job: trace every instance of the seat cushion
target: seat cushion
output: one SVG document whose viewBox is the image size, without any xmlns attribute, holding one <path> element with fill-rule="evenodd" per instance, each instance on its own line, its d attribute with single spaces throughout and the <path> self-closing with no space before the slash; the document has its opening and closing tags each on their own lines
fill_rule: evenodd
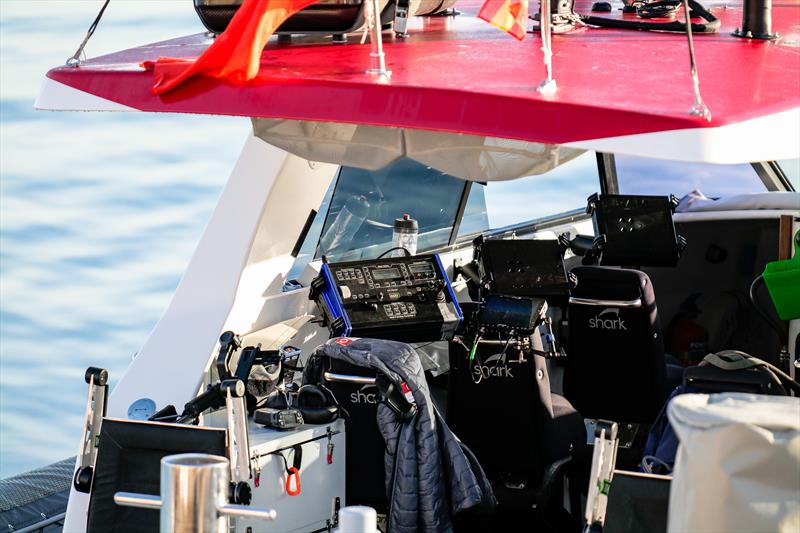
<svg viewBox="0 0 800 533">
<path fill-rule="evenodd" d="M 551 393 L 552 417 L 545 418 L 543 430 L 546 432 L 547 438 L 543 440 L 543 451 L 547 464 L 570 455 L 571 452 L 586 443 L 586 431 L 582 416 L 575 409 L 567 399 L 560 395 Z"/>
</svg>

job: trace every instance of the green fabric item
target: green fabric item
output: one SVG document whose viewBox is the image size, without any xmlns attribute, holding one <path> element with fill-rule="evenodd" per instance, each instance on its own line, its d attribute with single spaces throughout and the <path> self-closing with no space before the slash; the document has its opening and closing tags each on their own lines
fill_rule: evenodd
<svg viewBox="0 0 800 533">
<path fill-rule="evenodd" d="M 800 318 L 800 230 L 794 235 L 794 255 L 790 259 L 768 263 L 763 273 L 763 278 L 780 320 L 791 320 Z"/>
</svg>

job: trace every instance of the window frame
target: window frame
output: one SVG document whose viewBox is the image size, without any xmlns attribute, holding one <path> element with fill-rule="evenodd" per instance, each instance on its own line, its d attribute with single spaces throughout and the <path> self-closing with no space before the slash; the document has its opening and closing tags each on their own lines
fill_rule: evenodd
<svg viewBox="0 0 800 533">
<path fill-rule="evenodd" d="M 754 162 L 750 164 L 754 169 L 765 186 L 768 192 L 784 191 L 789 192 L 794 192 L 794 187 L 789 178 L 785 173 L 780 165 L 777 161 L 767 161 L 763 162 Z"/>
<path fill-rule="evenodd" d="M 613 153 L 595 152 L 598 169 L 599 185 L 601 194 L 619 194 L 619 189 L 615 155 Z"/>
<path fill-rule="evenodd" d="M 448 240 L 447 246 L 451 246 L 455 244 L 457 240 L 461 224 L 466 208 L 473 183 L 471 180 L 464 180 L 465 184 L 460 197 L 453 226 L 452 227 L 451 234 Z"/>
</svg>

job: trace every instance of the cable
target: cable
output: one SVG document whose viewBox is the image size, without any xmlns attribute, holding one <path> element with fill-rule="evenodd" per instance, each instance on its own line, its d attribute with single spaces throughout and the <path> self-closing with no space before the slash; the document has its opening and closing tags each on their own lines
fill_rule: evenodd
<svg viewBox="0 0 800 533">
<path fill-rule="evenodd" d="M 679 10 L 681 4 L 681 0 L 656 0 L 656 1 L 638 4 L 636 7 L 636 13 L 639 17 L 644 19 L 651 18 L 667 18 L 674 17 L 675 13 Z"/>
<path fill-rule="evenodd" d="M 664 23 L 654 22 L 647 22 L 600 17 L 588 15 L 583 15 L 579 14 L 580 19 L 585 23 L 594 26 L 623 29 L 629 29 L 685 33 L 687 30 L 687 24 L 676 20 Z M 693 15 L 698 16 L 703 19 L 706 23 L 699 24 L 694 22 L 690 22 L 691 30 L 694 33 L 715 33 L 719 31 L 721 22 L 711 12 L 706 9 L 696 0 L 688 0 L 688 4 Z"/>
<path fill-rule="evenodd" d="M 394 247 L 389 249 L 385 251 L 376 258 L 376 259 L 380 259 L 384 257 L 387 254 L 393 251 L 399 250 L 403 250 L 405 252 L 406 256 L 407 257 L 411 257 L 412 254 L 405 247 L 399 246 L 398 247 Z"/>
<path fill-rule="evenodd" d="M 475 384 L 478 385 L 483 378 L 482 370 L 479 368 L 478 378 L 476 379 L 473 370 L 475 368 L 476 358 L 478 367 L 482 366 L 482 362 L 480 356 L 477 356 L 477 351 L 478 345 L 481 339 L 481 335 L 477 334 L 468 355 L 468 365 L 470 377 Z"/>
<path fill-rule="evenodd" d="M 502 351 L 503 361 L 505 361 L 505 357 L 507 353 L 507 350 L 510 344 L 511 340 L 511 335 L 509 335 L 504 346 Z M 495 365 L 499 364 L 500 359 L 498 359 Z"/>
<path fill-rule="evenodd" d="M 80 57 L 83 52 L 86 45 L 96 29 L 106 9 L 110 2 L 110 0 L 105 0 L 105 1 L 94 21 L 90 26 L 84 39 L 79 46 L 75 54 L 66 61 L 66 65 L 72 67 L 79 67 L 81 62 Z"/>
<path fill-rule="evenodd" d="M 752 304 L 755 309 L 760 315 L 778 335 L 779 339 L 783 339 L 785 333 L 778 323 L 773 320 L 761 306 L 757 292 L 760 286 L 764 284 L 763 275 L 758 275 L 751 284 L 749 291 L 749 297 Z"/>
<path fill-rule="evenodd" d="M 283 455 L 282 451 L 275 451 L 265 455 L 275 455 L 279 456 L 283 461 L 284 465 L 286 471 L 289 472 L 289 467 L 287 458 Z M 261 457 L 265 456 L 263 455 Z"/>
</svg>

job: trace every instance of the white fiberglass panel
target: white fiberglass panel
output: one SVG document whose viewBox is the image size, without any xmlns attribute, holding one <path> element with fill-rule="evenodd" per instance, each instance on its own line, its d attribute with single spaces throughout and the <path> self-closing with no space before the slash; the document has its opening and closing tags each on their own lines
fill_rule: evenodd
<svg viewBox="0 0 800 533">
<path fill-rule="evenodd" d="M 800 107 L 757 118 L 722 126 L 685 129 L 588 140 L 570 143 L 566 146 L 604 152 L 679 161 L 730 164 L 800 158 Z M 776 136 L 775 131 L 782 133 Z"/>
</svg>

